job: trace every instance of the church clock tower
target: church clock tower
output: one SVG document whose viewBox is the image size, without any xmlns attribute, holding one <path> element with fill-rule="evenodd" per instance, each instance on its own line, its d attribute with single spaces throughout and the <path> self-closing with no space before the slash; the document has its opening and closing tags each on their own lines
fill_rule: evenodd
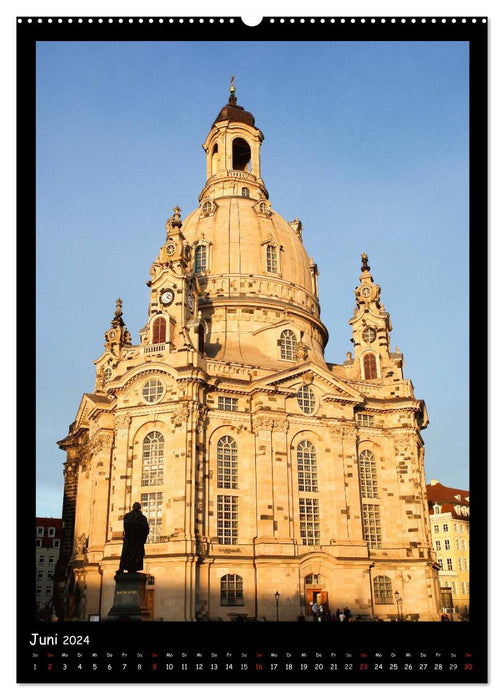
<svg viewBox="0 0 504 700">
<path fill-rule="evenodd" d="M 320 317 L 316 263 L 304 249 L 302 224 L 296 216 L 287 221 L 275 211 L 261 175 L 261 147 L 264 137 L 251 113 L 238 104 L 233 80 L 228 101 L 212 123 L 204 144 L 206 179 L 195 209 L 183 220 L 178 206 L 166 223 L 166 236 L 150 269 L 148 315 L 137 345 L 133 343 L 122 319 L 122 303 L 119 299 L 102 356 L 97 360 L 95 392 L 84 395 L 68 436 L 58 443 L 67 453 L 65 477 L 67 616 L 86 620 L 91 613 L 105 618 L 113 603 L 114 579 L 121 552 L 123 517 L 138 501 L 151 526 L 144 557 L 150 618 L 154 620 L 231 620 L 238 613 L 252 619 L 276 619 L 274 589 L 282 595 L 281 620 L 294 620 L 309 613 L 314 600 L 332 609 L 347 607 L 365 619 L 387 619 L 397 612 L 392 591 L 398 591 L 404 601 L 403 614 L 429 620 L 438 618 L 439 594 L 436 565 L 430 539 L 421 432 L 428 422 L 424 401 L 415 398 L 412 383 L 403 377 L 403 355 L 390 351 L 391 323 L 364 253 L 352 320 L 353 350 L 341 364 L 327 362 L 323 353 L 329 335 Z"/>
</svg>

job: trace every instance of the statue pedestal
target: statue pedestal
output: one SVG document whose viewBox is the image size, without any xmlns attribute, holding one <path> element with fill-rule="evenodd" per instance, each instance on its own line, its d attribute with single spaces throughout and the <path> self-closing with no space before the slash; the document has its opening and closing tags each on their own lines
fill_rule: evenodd
<svg viewBox="0 0 504 700">
<path fill-rule="evenodd" d="M 113 605 L 109 612 L 107 620 L 112 621 L 137 621 L 149 619 L 149 612 L 146 603 L 146 587 L 147 575 L 139 573 L 117 573 L 114 578 L 116 585 Z"/>
</svg>

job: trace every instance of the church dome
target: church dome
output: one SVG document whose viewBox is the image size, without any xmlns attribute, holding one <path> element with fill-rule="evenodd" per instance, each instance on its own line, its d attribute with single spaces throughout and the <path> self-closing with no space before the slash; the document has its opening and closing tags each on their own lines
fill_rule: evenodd
<svg viewBox="0 0 504 700">
<path fill-rule="evenodd" d="M 234 276 L 239 277 L 253 276 L 273 283 L 277 281 L 308 293 L 312 300 L 314 309 L 315 301 L 310 260 L 303 245 L 300 235 L 294 228 L 299 227 L 299 222 L 289 223 L 277 213 L 271 210 L 266 202 L 257 202 L 244 196 L 222 197 L 214 202 L 214 213 L 206 217 L 203 212 L 205 202 L 188 216 L 183 223 L 183 235 L 194 250 L 198 243 L 209 246 L 207 265 L 204 277 Z M 261 214 L 261 203 L 267 209 L 265 214 Z M 268 262 L 268 246 L 270 250 L 270 259 Z"/>
</svg>

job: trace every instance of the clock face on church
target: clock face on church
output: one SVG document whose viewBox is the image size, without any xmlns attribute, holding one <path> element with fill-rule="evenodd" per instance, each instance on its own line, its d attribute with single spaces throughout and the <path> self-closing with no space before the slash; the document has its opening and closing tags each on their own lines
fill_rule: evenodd
<svg viewBox="0 0 504 700">
<path fill-rule="evenodd" d="M 174 296 L 174 294 L 172 290 L 166 290 L 161 293 L 160 298 L 161 303 L 166 306 L 170 304 L 173 300 Z"/>
<path fill-rule="evenodd" d="M 372 289 L 368 286 L 364 286 L 363 288 L 362 286 L 361 293 L 362 297 L 366 298 L 370 296 L 372 292 Z"/>
<path fill-rule="evenodd" d="M 167 254 L 167 255 L 171 256 L 175 253 L 176 247 L 175 243 L 171 241 L 166 245 L 165 249 Z"/>
</svg>

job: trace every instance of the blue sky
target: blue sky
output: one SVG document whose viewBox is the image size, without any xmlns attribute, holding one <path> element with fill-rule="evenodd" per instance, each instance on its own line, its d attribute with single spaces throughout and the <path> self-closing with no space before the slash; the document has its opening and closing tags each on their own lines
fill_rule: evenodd
<svg viewBox="0 0 504 700">
<path fill-rule="evenodd" d="M 413 381 L 417 397 L 425 399 L 432 423 L 422 434 L 426 445 L 426 477 L 468 489 L 468 45 L 461 42 L 267 42 L 54 42 L 40 42 L 37 55 L 37 516 L 61 516 L 63 453 L 56 445 L 74 418 L 82 394 L 94 390 L 94 360 L 100 356 L 117 297 L 123 298 L 124 318 L 135 342 L 147 317 L 149 268 L 164 239 L 164 223 L 177 204 L 185 217 L 194 209 L 205 178 L 205 159 L 201 146 L 218 111 L 226 103 L 230 76 L 235 74 L 238 102 L 253 113 L 265 139 L 262 149 L 262 172 L 274 209 L 289 221 L 297 216 L 303 221 L 305 247 L 318 264 L 322 318 L 330 333 L 326 361 L 342 363 L 351 347 L 351 319 L 362 251 L 368 252 L 372 272 L 393 325 L 391 344 L 405 354 L 405 376 Z"/>
</svg>

